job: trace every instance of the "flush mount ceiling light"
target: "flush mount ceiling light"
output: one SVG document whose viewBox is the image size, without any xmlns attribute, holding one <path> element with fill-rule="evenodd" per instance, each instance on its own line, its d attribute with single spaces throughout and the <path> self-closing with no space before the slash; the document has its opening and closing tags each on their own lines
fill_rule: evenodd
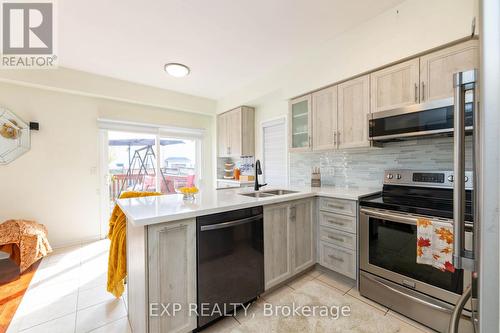
<svg viewBox="0 0 500 333">
<path fill-rule="evenodd" d="M 190 68 L 185 65 L 178 63 L 168 63 L 164 66 L 164 70 L 170 75 L 176 77 L 184 77 L 188 75 L 190 72 Z"/>
</svg>

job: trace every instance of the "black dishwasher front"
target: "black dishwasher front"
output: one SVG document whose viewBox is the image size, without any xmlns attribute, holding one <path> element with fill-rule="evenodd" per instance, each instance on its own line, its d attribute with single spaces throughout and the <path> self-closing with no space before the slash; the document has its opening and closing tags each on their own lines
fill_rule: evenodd
<svg viewBox="0 0 500 333">
<path fill-rule="evenodd" d="M 263 208 L 259 206 L 200 217 L 197 218 L 197 276 L 198 328 L 206 325 L 233 309 L 235 304 L 244 304 L 254 299 L 264 291 L 264 255 L 263 232 Z"/>
</svg>

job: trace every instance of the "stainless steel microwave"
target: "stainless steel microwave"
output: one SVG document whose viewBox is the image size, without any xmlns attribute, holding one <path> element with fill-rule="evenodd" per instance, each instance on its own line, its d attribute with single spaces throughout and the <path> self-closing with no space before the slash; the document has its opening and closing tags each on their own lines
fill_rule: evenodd
<svg viewBox="0 0 500 333">
<path fill-rule="evenodd" d="M 391 110 L 376 112 L 369 115 L 369 138 L 374 142 L 394 141 L 418 137 L 440 135 L 453 135 L 454 119 L 454 110 L 453 99 L 449 98 L 410 106 Z M 465 121 L 466 131 L 471 131 L 473 126 L 473 104 L 466 96 L 465 105 Z"/>
</svg>

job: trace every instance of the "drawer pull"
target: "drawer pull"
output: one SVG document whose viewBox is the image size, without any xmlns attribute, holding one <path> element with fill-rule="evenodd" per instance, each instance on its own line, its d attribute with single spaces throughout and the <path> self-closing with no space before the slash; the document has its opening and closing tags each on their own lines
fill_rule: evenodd
<svg viewBox="0 0 500 333">
<path fill-rule="evenodd" d="M 328 222 L 334 224 L 344 226 L 342 225 L 346 225 L 342 222 L 341 222 L 333 220 L 328 220 Z"/>
<path fill-rule="evenodd" d="M 335 237 L 330 235 L 327 236 L 327 237 L 333 240 L 340 241 L 340 242 L 344 242 L 346 241 L 342 238 Z"/>
<path fill-rule="evenodd" d="M 328 257 L 332 259 L 340 262 L 344 262 L 344 259 L 342 258 L 337 257 L 333 255 L 328 255 Z"/>
<path fill-rule="evenodd" d="M 345 209 L 345 208 L 344 206 L 329 204 L 327 204 L 328 207 L 338 209 Z"/>
</svg>

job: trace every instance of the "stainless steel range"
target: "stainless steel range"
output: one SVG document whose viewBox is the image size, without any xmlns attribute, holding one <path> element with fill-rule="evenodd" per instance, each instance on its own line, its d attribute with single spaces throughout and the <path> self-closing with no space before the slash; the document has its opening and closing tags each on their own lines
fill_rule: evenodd
<svg viewBox="0 0 500 333">
<path fill-rule="evenodd" d="M 439 331 L 443 332 L 447 330 L 454 307 L 461 295 L 471 283 L 471 272 L 463 269 L 458 269 L 453 273 L 447 271 L 443 272 L 428 265 L 417 264 L 416 259 L 417 231 L 417 219 L 422 218 L 448 223 L 453 227 L 453 188 L 454 176 L 452 171 L 432 171 L 391 170 L 385 172 L 383 193 L 362 199 L 360 203 L 360 293 L 365 296 Z M 472 251 L 473 239 L 472 188 L 472 172 L 466 172 L 464 177 L 466 190 L 465 203 L 465 249 Z M 460 332 L 472 332 L 471 315 L 471 304 L 469 300 L 463 313 L 464 319 L 460 324 Z"/>
</svg>

